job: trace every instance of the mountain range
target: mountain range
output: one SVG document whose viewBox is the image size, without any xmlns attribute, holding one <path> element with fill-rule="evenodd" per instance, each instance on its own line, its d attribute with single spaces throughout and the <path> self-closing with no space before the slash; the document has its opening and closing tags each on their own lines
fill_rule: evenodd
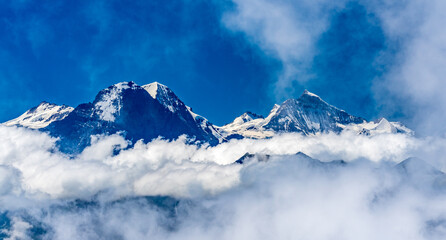
<svg viewBox="0 0 446 240">
<path fill-rule="evenodd" d="M 43 102 L 27 111 L 20 116 L 2 124 L 8 126 L 21 126 L 47 132 L 52 136 L 60 138 L 58 142 L 61 151 L 69 153 L 78 153 L 90 144 L 92 135 L 103 134 L 107 135 L 119 133 L 132 142 L 142 139 L 147 142 L 155 138 L 174 139 L 182 135 L 187 135 L 197 143 L 216 145 L 234 138 L 268 138 L 280 133 L 296 132 L 309 135 L 332 132 L 352 131 L 358 134 L 369 135 L 387 133 L 399 133 L 412 134 L 411 130 L 397 122 L 390 122 L 383 118 L 369 123 L 363 118 L 352 115 L 327 103 L 318 96 L 306 90 L 298 99 L 288 99 L 279 105 L 275 105 L 266 117 L 251 112 L 247 112 L 236 118 L 233 122 L 220 127 L 214 125 L 204 117 L 193 112 L 191 108 L 178 98 L 173 91 L 166 86 L 156 82 L 141 86 L 133 82 L 120 82 L 100 91 L 92 102 L 80 104 L 75 108 Z"/>
</svg>

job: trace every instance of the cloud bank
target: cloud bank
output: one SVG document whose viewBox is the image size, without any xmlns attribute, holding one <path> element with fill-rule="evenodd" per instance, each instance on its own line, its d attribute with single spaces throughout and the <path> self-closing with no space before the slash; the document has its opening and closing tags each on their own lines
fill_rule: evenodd
<svg viewBox="0 0 446 240">
<path fill-rule="evenodd" d="M 286 134 L 263 140 L 233 140 L 214 147 L 192 145 L 185 136 L 171 142 L 159 138 L 146 144 L 141 142 L 131 144 L 118 135 L 93 137 L 92 145 L 76 156 L 68 156 L 59 152 L 56 146 L 57 140 L 44 133 L 23 128 L 0 126 L 0 209 L 1 235 L 13 239 L 135 239 L 139 238 L 166 239 L 284 239 L 304 237 L 310 239 L 378 239 L 442 239 L 445 235 L 446 206 L 444 206 L 446 177 L 430 166 L 440 168 L 446 140 L 437 138 L 422 139 L 400 134 L 385 134 L 373 136 L 362 136 L 347 132 L 306 137 L 296 134 Z M 272 155 L 267 162 L 257 162 L 255 157 L 244 164 L 233 163 L 247 152 Z M 417 159 L 397 164 L 410 157 L 422 157 L 425 161 Z M 321 161 L 311 159 L 297 152 L 302 152 Z"/>
</svg>

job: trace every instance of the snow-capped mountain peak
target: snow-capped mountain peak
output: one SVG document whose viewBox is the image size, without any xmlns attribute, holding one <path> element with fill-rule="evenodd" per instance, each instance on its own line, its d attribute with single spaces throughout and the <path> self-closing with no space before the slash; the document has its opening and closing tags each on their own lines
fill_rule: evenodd
<svg viewBox="0 0 446 240">
<path fill-rule="evenodd" d="M 74 108 L 64 105 L 58 105 L 50 103 L 43 101 L 37 106 L 30 109 L 18 117 L 6 122 L 2 125 L 11 126 L 22 126 L 34 129 L 44 128 L 54 121 L 58 121 L 64 119 Z"/>
<path fill-rule="evenodd" d="M 318 96 L 306 90 L 298 99 L 289 99 L 282 103 L 270 120 L 264 127 L 279 132 L 301 132 L 305 134 L 313 134 L 319 132 L 326 132 L 331 131 L 338 132 L 343 129 L 338 126 L 354 123 L 360 123 L 364 122 L 364 119 L 353 116 L 327 103 Z"/>
<path fill-rule="evenodd" d="M 182 135 L 188 135 L 198 141 L 213 144 L 217 144 L 219 140 L 218 134 L 210 123 L 204 118 L 191 112 L 187 106 L 167 87 L 158 83 L 144 86 L 139 86 L 132 82 L 121 82 L 100 91 L 93 102 L 81 104 L 77 107 L 63 120 L 49 125 L 46 129 L 52 135 L 61 139 L 61 147 L 63 151 L 74 153 L 79 152 L 90 144 L 90 135 L 101 134 L 112 134 L 120 132 L 130 141 L 144 140 L 149 141 L 160 136 L 167 139 L 174 139 Z"/>
<path fill-rule="evenodd" d="M 337 108 L 327 103 L 315 94 L 305 90 L 301 96 L 297 99 L 289 99 L 285 101 L 280 105 L 275 105 L 266 118 L 251 119 L 247 116 L 243 115 L 237 118 L 231 123 L 222 127 L 222 131 L 231 134 L 238 134 L 246 137 L 259 138 L 269 137 L 277 133 L 284 132 L 300 132 L 304 134 L 314 134 L 320 132 L 326 132 L 330 131 L 339 132 L 344 128 L 340 127 L 346 125 L 353 123 L 358 124 L 364 122 L 364 119 L 350 115 L 344 111 Z"/>
</svg>

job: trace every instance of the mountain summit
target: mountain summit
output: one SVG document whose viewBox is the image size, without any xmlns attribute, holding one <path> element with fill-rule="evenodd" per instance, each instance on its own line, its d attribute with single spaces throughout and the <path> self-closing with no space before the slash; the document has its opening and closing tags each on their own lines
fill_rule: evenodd
<svg viewBox="0 0 446 240">
<path fill-rule="evenodd" d="M 315 94 L 305 90 L 301 96 L 297 99 L 289 99 L 285 101 L 280 105 L 275 105 L 266 118 L 259 118 L 248 121 L 240 121 L 243 115 L 237 118 L 231 123 L 220 128 L 228 134 L 239 134 L 248 137 L 260 138 L 273 136 L 275 133 L 286 132 L 299 132 L 307 135 L 319 132 L 339 132 L 343 129 L 342 126 L 350 124 L 357 124 L 365 122 L 364 118 L 357 117 L 349 114 L 342 110 L 328 104 Z"/>
<path fill-rule="evenodd" d="M 357 124 L 366 121 L 362 118 L 358 117 L 349 114 L 342 110 L 330 105 L 324 101 L 318 96 L 306 90 L 298 99 L 289 99 L 282 103 L 276 113 L 264 127 L 276 131 L 297 132 L 301 132 L 305 134 L 313 134 L 317 132 L 326 132 L 331 131 L 338 132 L 343 129 L 338 125 L 345 125 L 355 123 Z"/>
<path fill-rule="evenodd" d="M 160 136 L 167 139 L 174 139 L 184 134 L 195 137 L 196 140 L 216 144 L 220 141 L 212 134 L 212 130 L 206 131 L 191 113 L 186 105 L 180 101 L 172 91 L 163 85 L 158 84 L 142 87 L 132 82 L 121 82 L 100 91 L 92 103 L 79 104 L 67 117 L 59 121 L 53 123 L 44 129 L 52 135 L 61 139 L 61 149 L 66 152 L 77 153 L 90 144 L 90 136 L 98 134 L 111 134 L 122 132 L 126 138 L 134 142 L 140 139 L 145 141 L 149 141 Z"/>
<path fill-rule="evenodd" d="M 233 122 L 219 128 L 224 136 L 238 135 L 249 138 L 267 138 L 279 133 L 296 132 L 308 135 L 319 133 L 330 132 L 352 131 L 358 134 L 373 135 L 373 134 L 398 133 L 413 134 L 413 132 L 398 122 L 390 122 L 385 119 L 381 119 L 374 122 L 368 122 L 364 119 L 360 117 L 354 116 L 325 102 L 322 98 L 306 89 L 298 99 L 288 99 L 279 105 L 275 104 L 268 116 L 264 118 L 260 116 L 254 118 L 250 115 L 246 113 L 236 118 Z"/>
</svg>

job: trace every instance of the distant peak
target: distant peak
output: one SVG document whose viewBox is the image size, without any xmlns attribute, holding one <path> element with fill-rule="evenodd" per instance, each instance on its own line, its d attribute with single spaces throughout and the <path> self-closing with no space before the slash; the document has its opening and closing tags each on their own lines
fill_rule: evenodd
<svg viewBox="0 0 446 240">
<path fill-rule="evenodd" d="M 300 151 L 296 153 L 295 156 L 303 157 L 309 159 L 311 159 L 311 157 L 304 153 Z"/>
</svg>

